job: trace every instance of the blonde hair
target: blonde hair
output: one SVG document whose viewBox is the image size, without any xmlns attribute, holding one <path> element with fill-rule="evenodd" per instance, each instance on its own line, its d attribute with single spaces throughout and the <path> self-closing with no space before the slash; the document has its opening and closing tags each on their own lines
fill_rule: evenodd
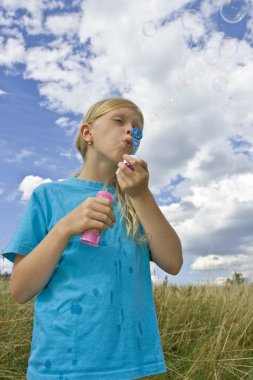
<svg viewBox="0 0 253 380">
<path fill-rule="evenodd" d="M 106 182 L 105 188 L 111 183 L 116 188 L 116 192 L 118 200 L 118 205 L 121 216 L 120 221 L 121 222 L 122 218 L 125 218 L 126 229 L 128 238 L 132 234 L 132 239 L 138 244 L 143 244 L 147 243 L 147 236 L 144 230 L 144 235 L 139 232 L 140 222 L 137 214 L 134 209 L 128 194 L 122 192 L 117 180 L 116 173 L 113 178 L 108 182 Z M 138 114 L 140 116 L 142 127 L 144 127 L 144 119 L 143 115 L 141 111 L 137 105 L 131 101 L 127 99 L 118 97 L 112 97 L 99 101 L 89 108 L 84 118 L 81 126 L 86 123 L 90 124 L 100 117 L 108 112 L 115 110 L 119 108 L 126 107 L 134 109 Z M 81 137 L 80 128 L 75 138 L 75 145 L 84 160 L 86 156 L 88 148 L 88 143 Z M 79 176 L 82 170 L 72 173 L 74 177 Z"/>
</svg>

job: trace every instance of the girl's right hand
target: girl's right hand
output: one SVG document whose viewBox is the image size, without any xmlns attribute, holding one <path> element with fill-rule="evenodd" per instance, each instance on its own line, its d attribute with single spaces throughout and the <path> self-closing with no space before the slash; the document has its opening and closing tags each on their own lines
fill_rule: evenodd
<svg viewBox="0 0 253 380">
<path fill-rule="evenodd" d="M 116 220 L 113 210 L 113 206 L 112 201 L 106 198 L 100 197 L 88 197 L 85 201 L 80 204 L 64 217 L 57 223 L 64 233 L 69 237 L 82 234 L 85 230 L 99 230 L 98 232 L 109 229 L 107 228 L 113 226 Z"/>
</svg>

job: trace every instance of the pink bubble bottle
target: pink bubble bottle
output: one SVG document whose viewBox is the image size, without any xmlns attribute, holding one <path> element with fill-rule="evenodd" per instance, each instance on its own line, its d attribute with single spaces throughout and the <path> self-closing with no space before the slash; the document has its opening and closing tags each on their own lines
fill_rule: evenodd
<svg viewBox="0 0 253 380">
<path fill-rule="evenodd" d="M 89 230 L 85 231 L 80 239 L 80 241 L 89 245 L 95 246 L 97 247 L 99 242 L 101 231 L 97 229 L 92 229 L 94 230 Z M 96 197 L 102 197 L 110 199 L 112 202 L 114 198 L 114 197 L 111 193 L 107 191 L 101 190 L 96 193 Z"/>
</svg>

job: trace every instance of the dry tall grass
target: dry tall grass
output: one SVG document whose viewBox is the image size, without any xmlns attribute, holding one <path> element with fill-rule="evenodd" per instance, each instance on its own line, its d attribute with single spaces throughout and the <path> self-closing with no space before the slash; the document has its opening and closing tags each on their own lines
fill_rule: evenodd
<svg viewBox="0 0 253 380">
<path fill-rule="evenodd" d="M 151 380 L 232 380 L 236 379 L 247 380 L 253 380 L 253 312 L 252 308 L 253 294 L 253 286 L 248 284 L 223 286 L 208 285 L 198 286 L 174 286 L 165 284 L 161 286 L 153 286 L 158 321 L 168 373 L 153 376 Z M 31 341 L 34 299 L 21 306 L 10 296 L 8 288 L 10 279 L 1 279 L 0 286 L 0 380 L 23 380 L 25 376 Z"/>
</svg>

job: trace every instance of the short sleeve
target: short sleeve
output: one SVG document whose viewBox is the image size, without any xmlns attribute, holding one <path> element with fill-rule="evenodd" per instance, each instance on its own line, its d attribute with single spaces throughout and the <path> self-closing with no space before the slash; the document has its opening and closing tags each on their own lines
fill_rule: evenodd
<svg viewBox="0 0 253 380">
<path fill-rule="evenodd" d="M 152 255 L 148 242 L 147 244 L 148 251 L 149 257 L 149 261 L 154 261 L 152 259 Z M 145 234 L 144 228 L 143 227 L 141 223 L 140 223 L 139 227 L 140 225 L 140 232 L 141 234 Z"/>
<path fill-rule="evenodd" d="M 21 217 L 18 222 L 16 229 L 7 245 L 4 248 L 2 253 L 3 257 L 13 262 L 15 261 L 16 254 L 26 255 L 34 249 L 40 242 L 44 238 L 47 233 L 46 218 L 38 194 L 35 189 L 30 197 Z"/>
<path fill-rule="evenodd" d="M 149 246 L 148 245 L 149 253 L 149 261 L 153 261 L 152 256 L 152 254 Z"/>
</svg>

